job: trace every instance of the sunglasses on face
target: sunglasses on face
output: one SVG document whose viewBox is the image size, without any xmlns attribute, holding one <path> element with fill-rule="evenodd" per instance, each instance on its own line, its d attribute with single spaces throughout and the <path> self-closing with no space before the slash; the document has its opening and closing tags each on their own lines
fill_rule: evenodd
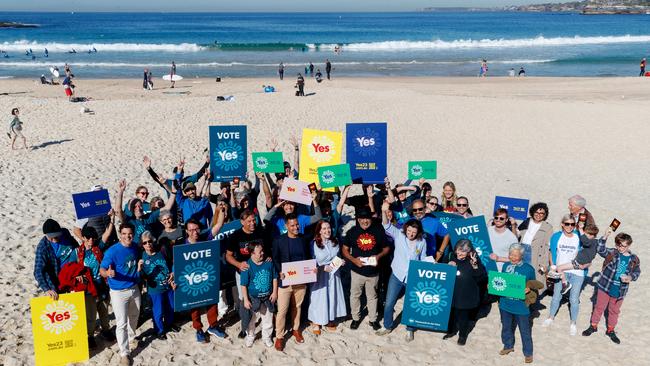
<svg viewBox="0 0 650 366">
<path fill-rule="evenodd" d="M 467 203 L 463 204 L 461 203 L 457 203 L 457 207 L 468 207 L 468 204 Z"/>
<path fill-rule="evenodd" d="M 152 240 L 148 240 L 146 241 L 142 241 L 142 244 L 145 245 L 149 244 L 153 244 L 153 241 Z"/>
<path fill-rule="evenodd" d="M 420 208 L 413 208 L 413 212 L 419 212 L 424 211 L 424 208 L 422 207 L 418 207 Z"/>
<path fill-rule="evenodd" d="M 568 227 L 574 227 L 577 225 L 574 223 L 568 223 L 566 222 L 562 224 L 563 226 Z"/>
<path fill-rule="evenodd" d="M 504 221 L 508 218 L 504 217 L 494 216 L 494 220 L 497 221 Z"/>
</svg>

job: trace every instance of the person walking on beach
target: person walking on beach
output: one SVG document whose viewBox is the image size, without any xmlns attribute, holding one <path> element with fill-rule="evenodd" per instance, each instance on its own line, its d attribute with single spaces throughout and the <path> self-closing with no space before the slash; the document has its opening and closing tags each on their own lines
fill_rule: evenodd
<svg viewBox="0 0 650 366">
<path fill-rule="evenodd" d="M 640 63 L 640 72 L 639 76 L 644 76 L 645 74 L 646 62 L 646 58 L 643 58 Z"/>
<path fill-rule="evenodd" d="M 487 60 L 483 59 L 481 63 L 479 75 L 479 77 L 487 77 L 487 73 L 488 69 Z"/>
<path fill-rule="evenodd" d="M 174 61 L 172 61 L 171 69 L 170 72 L 171 88 L 174 88 L 175 84 L 174 77 L 175 74 L 176 76 L 176 65 Z"/>
<path fill-rule="evenodd" d="M 330 61 L 328 60 L 330 59 L 326 59 L 326 66 L 325 71 L 326 69 L 326 75 L 328 80 L 331 80 L 331 76 L 332 66 Z"/>
<path fill-rule="evenodd" d="M 304 96 L 304 87 L 305 81 L 303 76 L 299 73 L 297 79 L 297 83 L 296 85 L 298 89 L 298 92 L 296 96 Z"/>
<path fill-rule="evenodd" d="M 314 75 L 314 67 L 313 63 L 310 62 L 309 65 L 309 75 L 312 76 Z"/>
<path fill-rule="evenodd" d="M 22 126 L 23 122 L 18 118 L 19 112 L 19 108 L 13 108 L 11 112 L 13 117 L 10 123 L 8 135 L 11 141 L 12 150 L 16 150 L 15 143 L 16 139 L 20 137 L 23 141 L 24 148 L 27 150 L 26 139 L 22 133 Z"/>
<path fill-rule="evenodd" d="M 281 81 L 282 79 L 283 81 L 284 71 L 284 65 L 282 61 L 279 65 L 278 69 L 278 73 Z"/>
</svg>

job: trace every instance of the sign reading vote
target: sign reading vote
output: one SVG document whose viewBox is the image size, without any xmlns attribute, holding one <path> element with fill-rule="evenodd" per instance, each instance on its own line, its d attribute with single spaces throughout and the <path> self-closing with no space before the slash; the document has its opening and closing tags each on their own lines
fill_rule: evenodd
<svg viewBox="0 0 650 366">
<path fill-rule="evenodd" d="M 92 217 L 105 215 L 110 211 L 111 207 L 108 189 L 103 189 L 101 190 L 93 191 L 73 194 L 72 197 L 73 202 L 77 219 L 82 219 Z"/>
<path fill-rule="evenodd" d="M 83 362 L 89 359 L 87 328 L 85 308 L 85 297 L 82 291 L 59 295 L 59 300 L 53 300 L 48 296 L 32 298 L 30 302 L 31 306 L 31 313 L 35 362 L 36 366 L 47 365 L 63 365 L 71 363 Z"/>
<path fill-rule="evenodd" d="M 438 331 L 447 330 L 449 317 L 452 304 L 457 267 L 446 264 L 441 264 L 419 261 L 410 261 L 407 281 L 402 319 L 403 325 Z"/>
<path fill-rule="evenodd" d="M 304 181 L 309 182 L 318 182 L 318 167 L 339 164 L 341 163 L 342 143 L 343 133 L 323 130 L 303 129 L 301 149 L 299 178 Z"/>
<path fill-rule="evenodd" d="M 283 156 L 282 152 L 253 152 L 252 156 L 254 172 L 271 173 L 280 173 L 284 172 L 284 165 Z"/>
<path fill-rule="evenodd" d="M 410 161 L 408 164 L 408 179 L 415 180 L 423 178 L 426 179 L 437 179 L 437 161 Z"/>
<path fill-rule="evenodd" d="M 352 181 L 350 173 L 350 164 L 338 164 L 340 165 L 335 165 L 320 167 L 318 168 L 318 172 L 319 182 L 322 188 L 328 188 L 348 185 L 352 184 Z"/>
<path fill-rule="evenodd" d="M 279 195 L 279 199 L 298 203 L 307 205 L 311 205 L 313 199 L 312 198 L 308 183 L 298 180 L 290 178 L 285 178 Z"/>
<path fill-rule="evenodd" d="M 220 244 L 217 240 L 192 244 L 177 245 L 173 247 L 173 254 L 174 262 L 173 266 L 174 277 L 177 287 L 174 293 L 174 311 L 179 312 L 202 306 L 218 303 L 219 299 L 220 271 Z"/>
<path fill-rule="evenodd" d="M 246 126 L 209 126 L 210 152 L 210 163 L 213 180 L 218 182 L 229 181 L 236 177 L 242 178 L 245 176 L 247 167 L 247 130 Z"/>
<path fill-rule="evenodd" d="M 525 220 L 528 214 L 529 200 L 525 199 L 513 198 L 509 197 L 495 196 L 494 211 L 500 208 L 508 210 L 509 216 L 514 218 L 517 220 Z"/>
<path fill-rule="evenodd" d="M 356 183 L 373 184 L 383 183 L 387 173 L 387 123 L 347 123 L 346 128 L 346 158 L 347 162 L 350 166 L 352 180 Z"/>
<path fill-rule="evenodd" d="M 311 283 L 316 282 L 317 278 L 317 265 L 314 259 L 299 261 L 282 263 L 281 270 L 285 277 L 282 281 L 282 286 L 287 286 Z"/>
<path fill-rule="evenodd" d="M 491 244 L 484 217 L 483 215 L 464 219 L 449 221 L 448 230 L 453 248 L 460 239 L 467 239 L 471 241 L 476 251 L 487 270 L 496 270 L 496 263 L 489 258 L 489 256 L 492 252 Z"/>
<path fill-rule="evenodd" d="M 218 233 L 215 239 L 220 242 L 220 254 L 221 268 L 220 273 L 221 277 L 220 280 L 221 288 L 231 287 L 235 285 L 235 267 L 227 263 L 225 259 L 225 254 L 227 247 L 224 241 L 228 239 L 234 232 L 242 227 L 241 220 L 235 220 L 223 225 L 221 229 Z"/>
<path fill-rule="evenodd" d="M 526 276 L 521 275 L 495 271 L 488 271 L 488 293 L 499 296 L 521 299 L 525 299 Z"/>
</svg>

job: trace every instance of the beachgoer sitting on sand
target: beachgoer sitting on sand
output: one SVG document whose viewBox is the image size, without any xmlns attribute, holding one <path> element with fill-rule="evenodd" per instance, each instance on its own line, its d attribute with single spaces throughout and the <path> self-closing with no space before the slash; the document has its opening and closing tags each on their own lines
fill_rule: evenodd
<svg viewBox="0 0 650 366">
<path fill-rule="evenodd" d="M 320 70 L 321 69 L 317 69 L 316 74 L 315 72 L 315 77 L 317 82 L 320 83 L 323 81 L 323 76 Z"/>
<path fill-rule="evenodd" d="M 269 85 L 264 85 L 262 86 L 265 93 L 271 93 L 275 92 L 275 88 L 273 86 Z"/>
</svg>

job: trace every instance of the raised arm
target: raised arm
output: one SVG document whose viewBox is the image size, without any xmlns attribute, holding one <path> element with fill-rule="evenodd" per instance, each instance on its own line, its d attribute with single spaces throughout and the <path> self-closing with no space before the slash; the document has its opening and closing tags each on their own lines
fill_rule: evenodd
<svg viewBox="0 0 650 366">
<path fill-rule="evenodd" d="M 299 142 L 297 138 L 298 137 L 293 136 L 289 139 L 294 148 L 294 164 L 293 169 L 297 172 L 299 172 L 299 154 L 300 156 L 299 147 Z"/>
<path fill-rule="evenodd" d="M 387 176 L 384 180 L 387 192 L 387 197 L 388 203 L 392 203 L 391 204 L 395 202 L 395 197 L 391 188 L 390 180 Z"/>
<path fill-rule="evenodd" d="M 366 193 L 368 200 L 368 204 L 370 211 L 374 218 L 375 216 L 376 218 L 376 211 L 373 196 L 374 198 L 374 190 L 372 185 L 367 185 L 365 194 Z"/>
<path fill-rule="evenodd" d="M 127 180 L 123 179 L 118 182 L 118 187 L 116 197 L 116 205 L 115 209 L 120 222 L 125 222 L 125 217 L 123 209 L 123 196 L 126 186 L 126 181 Z"/>
<path fill-rule="evenodd" d="M 170 194 L 173 194 L 171 187 L 169 187 L 163 179 L 155 172 L 151 166 L 151 160 L 146 154 L 143 158 L 143 165 L 144 167 L 155 182 L 156 182 L 164 189 Z"/>
<path fill-rule="evenodd" d="M 212 236 L 216 238 L 219 232 L 223 226 L 225 218 L 225 213 L 224 211 L 225 207 L 221 206 L 221 209 L 218 208 L 216 211 L 217 218 L 215 223 L 213 227 L 211 229 Z"/>
<path fill-rule="evenodd" d="M 311 225 L 316 223 L 320 220 L 322 219 L 322 213 L 320 207 L 317 200 L 318 195 L 319 194 L 315 191 L 311 193 L 312 197 L 312 203 L 314 207 L 314 213 L 310 218 L 309 224 L 307 225 Z"/>
<path fill-rule="evenodd" d="M 259 172 L 255 174 L 257 178 L 261 183 L 262 189 L 265 197 L 265 201 L 266 209 L 268 210 L 272 205 L 272 195 L 269 184 L 265 176 L 264 177 L 264 173 Z M 255 205 L 257 204 L 255 201 Z"/>
<path fill-rule="evenodd" d="M 110 216 L 110 221 L 105 229 L 101 239 L 102 242 L 107 245 L 111 235 L 114 229 L 114 224 L 115 216 L 116 214 L 114 209 L 111 209 L 108 213 L 109 218 Z M 104 248 L 99 248 L 102 249 Z"/>
<path fill-rule="evenodd" d="M 337 212 L 340 214 L 342 213 L 345 203 L 348 197 L 351 186 L 352 185 L 347 185 L 343 190 L 339 201 L 336 207 Z"/>
</svg>

